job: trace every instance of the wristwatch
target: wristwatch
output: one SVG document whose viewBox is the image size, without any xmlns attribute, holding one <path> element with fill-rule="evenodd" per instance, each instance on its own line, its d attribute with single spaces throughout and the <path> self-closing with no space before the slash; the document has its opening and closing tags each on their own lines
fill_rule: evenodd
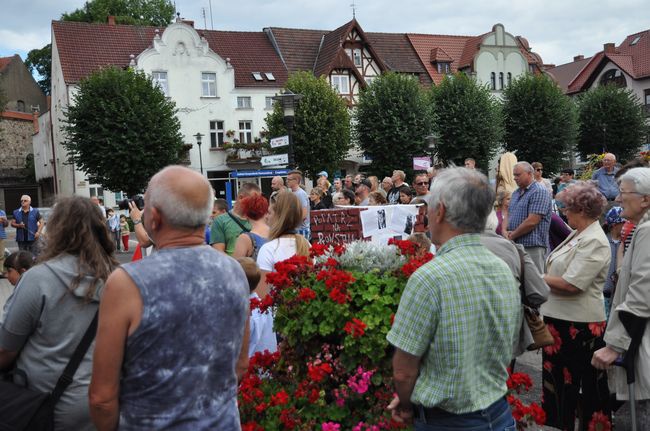
<svg viewBox="0 0 650 431">
<path fill-rule="evenodd" d="M 133 224 L 135 225 L 140 224 L 142 223 L 141 219 L 137 220 L 133 220 Z"/>
</svg>

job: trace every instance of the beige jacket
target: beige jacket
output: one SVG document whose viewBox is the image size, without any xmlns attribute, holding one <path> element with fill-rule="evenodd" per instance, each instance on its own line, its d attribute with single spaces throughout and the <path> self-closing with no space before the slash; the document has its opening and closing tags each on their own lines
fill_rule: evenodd
<svg viewBox="0 0 650 431">
<path fill-rule="evenodd" d="M 608 346 L 620 352 L 627 350 L 631 340 L 618 316 L 618 312 L 623 310 L 628 311 L 635 315 L 650 319 L 650 212 L 648 210 L 638 225 L 629 247 L 624 256 L 614 297 L 609 321 L 604 340 Z M 637 400 L 650 399 L 650 321 L 649 319 L 635 364 L 636 380 L 635 391 Z M 609 371 L 610 389 L 615 389 L 618 400 L 628 400 L 628 392 L 625 371 L 619 367 L 614 367 Z"/>
</svg>

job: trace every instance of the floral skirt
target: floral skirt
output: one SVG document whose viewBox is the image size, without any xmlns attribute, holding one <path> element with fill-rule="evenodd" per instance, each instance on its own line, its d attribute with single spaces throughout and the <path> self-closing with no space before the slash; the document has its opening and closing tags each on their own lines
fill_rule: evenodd
<svg viewBox="0 0 650 431">
<path fill-rule="evenodd" d="M 573 322 L 547 317 L 543 317 L 556 343 L 543 349 L 543 392 L 542 405 L 547 417 L 546 425 L 565 430 L 574 430 L 576 416 L 579 420 L 580 430 L 587 431 L 597 423 L 611 422 L 610 398 L 606 372 L 591 366 L 592 355 L 597 350 L 605 346 L 603 335 L 605 331 L 605 322 L 595 322 L 591 323 Z"/>
</svg>

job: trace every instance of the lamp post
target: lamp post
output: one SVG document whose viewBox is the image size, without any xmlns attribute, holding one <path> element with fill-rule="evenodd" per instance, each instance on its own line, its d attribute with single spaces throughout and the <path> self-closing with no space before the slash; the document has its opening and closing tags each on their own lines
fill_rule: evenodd
<svg viewBox="0 0 650 431">
<path fill-rule="evenodd" d="M 285 90 L 284 92 L 273 97 L 273 100 L 280 102 L 283 110 L 283 115 L 284 123 L 287 129 L 287 133 L 289 142 L 288 156 L 289 164 L 289 169 L 294 169 L 295 165 L 295 161 L 293 137 L 293 131 L 295 120 L 295 109 L 300 101 L 303 97 L 303 95 L 294 93 L 289 90 Z"/>
<path fill-rule="evenodd" d="M 199 150 L 200 166 L 200 171 L 203 176 L 202 154 L 201 149 L 202 142 L 202 138 L 204 135 L 200 133 L 198 133 L 193 136 L 196 138 L 196 142 L 198 146 Z"/>
<path fill-rule="evenodd" d="M 427 147 L 431 155 L 431 163 L 433 167 L 436 164 L 435 161 L 437 150 L 438 140 L 439 138 L 437 134 L 431 134 L 424 137 L 425 141 L 427 145 Z"/>
</svg>

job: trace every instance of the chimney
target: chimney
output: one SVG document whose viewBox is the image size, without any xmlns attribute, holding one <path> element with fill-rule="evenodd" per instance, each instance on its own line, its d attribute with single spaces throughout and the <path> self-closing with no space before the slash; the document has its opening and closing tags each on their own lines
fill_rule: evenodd
<svg viewBox="0 0 650 431">
<path fill-rule="evenodd" d="M 116 24 L 115 20 L 115 16 L 108 16 L 108 25 L 111 26 L 115 26 Z"/>
<path fill-rule="evenodd" d="M 576 55 L 578 56 L 574 56 L 573 60 L 574 62 L 579 61 L 584 59 L 584 55 Z"/>
<path fill-rule="evenodd" d="M 615 49 L 615 44 L 613 43 L 605 43 L 603 49 L 604 53 L 609 54 L 613 54 L 616 52 Z"/>
<path fill-rule="evenodd" d="M 194 28 L 194 21 L 192 20 L 182 19 L 182 21 L 181 22 L 190 26 L 193 28 Z"/>
</svg>

